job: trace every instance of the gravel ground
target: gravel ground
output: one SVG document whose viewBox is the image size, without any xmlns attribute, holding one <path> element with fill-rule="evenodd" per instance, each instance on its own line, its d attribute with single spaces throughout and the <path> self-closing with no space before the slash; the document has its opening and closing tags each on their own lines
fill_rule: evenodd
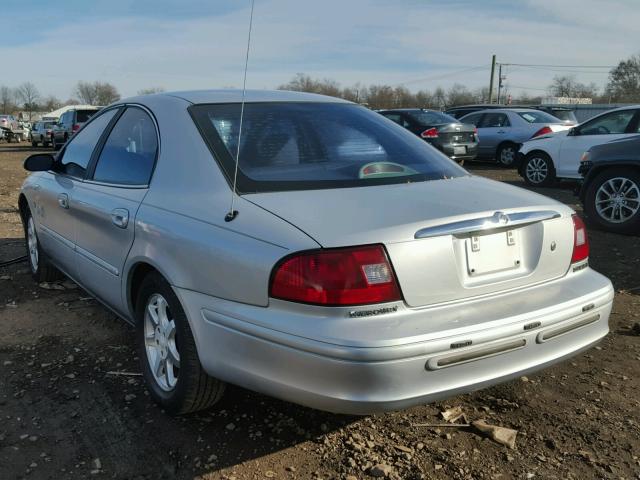
<svg viewBox="0 0 640 480">
<path fill-rule="evenodd" d="M 634 326 L 640 319 L 640 239 L 591 230 L 592 266 L 611 278 L 617 290 L 609 335 L 597 348 L 540 374 L 442 402 L 387 414 L 364 417 L 339 416 L 311 410 L 231 386 L 221 403 L 211 411 L 180 418 L 169 417 L 150 400 L 139 376 L 132 329 L 94 301 L 70 281 L 52 285 L 35 285 L 24 262 L 0 269 L 0 325 L 5 333 L 0 338 L 0 479 L 29 478 L 39 479 L 114 478 L 141 479 L 179 478 L 228 479 L 368 479 L 376 476 L 399 479 L 440 478 L 470 479 L 549 478 L 640 478 L 640 373 L 640 335 Z M 23 255 L 22 232 L 17 213 L 17 193 L 25 173 L 20 166 L 31 147 L 0 144 L 0 262 Z M 459 406 L 469 421 L 479 420 L 518 431 L 514 450 L 491 440 L 473 428 L 423 426 L 446 423 L 440 413 Z M 516 173 L 487 164 L 470 164 L 467 169 L 477 174 L 523 186 Z M 579 209 L 570 185 L 539 191 Z"/>
</svg>

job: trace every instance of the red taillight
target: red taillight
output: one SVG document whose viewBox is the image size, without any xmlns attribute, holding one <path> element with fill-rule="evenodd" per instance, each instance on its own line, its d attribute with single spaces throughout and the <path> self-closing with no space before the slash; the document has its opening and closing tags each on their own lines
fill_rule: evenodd
<svg viewBox="0 0 640 480">
<path fill-rule="evenodd" d="M 80 129 L 80 125 L 78 124 L 74 124 L 72 127 L 72 132 L 75 132 L 79 130 Z"/>
<path fill-rule="evenodd" d="M 321 250 L 305 252 L 287 258 L 276 267 L 272 276 L 270 290 L 270 297 L 296 302 L 330 306 L 361 305 L 396 301 L 401 300 L 401 294 L 390 263 L 384 249 L 381 245 Z"/>
<path fill-rule="evenodd" d="M 572 258 L 572 263 L 580 262 L 589 258 L 589 245 L 586 228 L 584 222 L 578 215 L 574 214 L 572 217 L 574 228 L 574 244 Z"/>
<path fill-rule="evenodd" d="M 438 138 L 438 131 L 435 127 L 425 130 L 419 135 L 423 138 Z"/>
<path fill-rule="evenodd" d="M 553 133 L 553 131 L 549 126 L 545 126 L 543 127 L 533 134 L 531 138 L 535 138 L 535 137 L 547 134 Z"/>
</svg>

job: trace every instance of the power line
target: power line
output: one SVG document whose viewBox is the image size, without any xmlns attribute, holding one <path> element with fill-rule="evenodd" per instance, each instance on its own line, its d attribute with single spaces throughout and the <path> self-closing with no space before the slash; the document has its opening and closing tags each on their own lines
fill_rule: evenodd
<svg viewBox="0 0 640 480">
<path fill-rule="evenodd" d="M 483 70 L 487 68 L 486 66 L 478 66 L 474 67 L 470 67 L 460 70 L 444 74 L 416 79 L 403 82 L 397 84 L 394 86 L 400 86 L 414 83 L 418 83 L 446 78 L 473 71 Z"/>
<path fill-rule="evenodd" d="M 567 68 L 578 68 L 601 69 L 608 69 L 615 68 L 617 65 L 562 65 L 540 64 L 525 64 L 511 63 L 507 63 L 497 62 L 507 66 L 535 67 Z"/>
</svg>

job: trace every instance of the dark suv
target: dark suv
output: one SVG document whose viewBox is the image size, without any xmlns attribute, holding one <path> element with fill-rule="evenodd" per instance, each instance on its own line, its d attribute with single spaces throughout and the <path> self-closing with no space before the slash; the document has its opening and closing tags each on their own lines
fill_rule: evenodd
<svg viewBox="0 0 640 480">
<path fill-rule="evenodd" d="M 60 149 L 67 141 L 74 134 L 96 113 L 103 107 L 82 107 L 84 108 L 71 109 L 62 114 L 58 122 L 53 131 L 53 145 L 56 150 Z"/>
<path fill-rule="evenodd" d="M 457 162 L 462 165 L 465 160 L 473 160 L 477 157 L 478 142 L 477 131 L 474 125 L 464 124 L 452 117 L 441 112 L 417 108 L 415 109 L 394 109 L 377 111 L 382 115 L 404 127 L 429 143 Z"/>
<path fill-rule="evenodd" d="M 580 197 L 584 206 L 585 212 L 590 221 L 604 229 L 612 232 L 624 234 L 640 234 L 640 135 L 635 135 L 631 137 L 617 140 L 591 147 L 588 151 L 583 154 L 579 170 L 584 179 L 580 191 Z"/>
</svg>

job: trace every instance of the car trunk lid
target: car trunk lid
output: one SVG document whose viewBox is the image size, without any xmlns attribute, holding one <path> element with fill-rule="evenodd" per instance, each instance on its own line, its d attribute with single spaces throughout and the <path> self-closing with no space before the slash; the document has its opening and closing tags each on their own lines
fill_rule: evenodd
<svg viewBox="0 0 640 480">
<path fill-rule="evenodd" d="M 569 268 L 573 246 L 573 226 L 570 209 L 551 199 L 514 187 L 482 178 L 469 176 L 445 180 L 371 187 L 250 194 L 243 197 L 298 227 L 326 248 L 381 243 L 385 245 L 407 304 L 416 307 L 464 299 L 512 289 L 557 278 L 565 274 Z"/>
</svg>

